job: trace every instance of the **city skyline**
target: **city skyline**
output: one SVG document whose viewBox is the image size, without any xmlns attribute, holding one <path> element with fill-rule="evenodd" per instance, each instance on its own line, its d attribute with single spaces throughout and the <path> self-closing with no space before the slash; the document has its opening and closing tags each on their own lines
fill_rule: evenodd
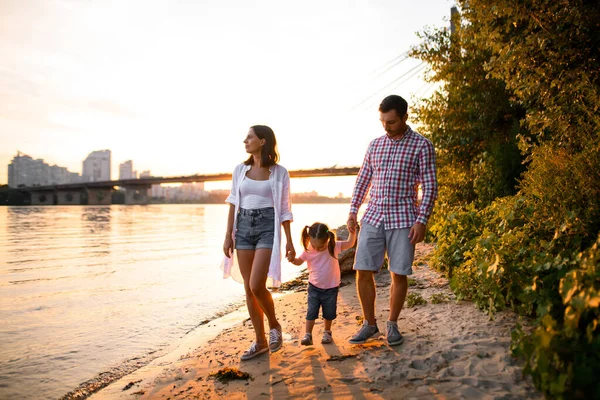
<svg viewBox="0 0 600 400">
<path fill-rule="evenodd" d="M 86 182 L 92 182 L 112 180 L 111 153 L 110 149 L 91 151 L 82 162 L 81 173 L 70 171 L 66 168 L 57 164 L 51 165 L 45 162 L 44 158 L 33 157 L 20 151 L 14 156 L 7 168 L 7 178 L 8 186 L 14 188 L 18 187 L 22 185 L 29 186 L 38 186 Z"/>
<path fill-rule="evenodd" d="M 150 170 L 143 171 L 138 174 L 137 170 L 133 170 L 133 160 L 128 160 L 119 164 L 118 178 L 110 177 L 110 179 L 95 179 L 92 171 L 85 175 L 70 171 L 56 164 L 51 166 L 42 159 L 32 157 L 19 151 L 8 166 L 9 175 L 8 177 L 9 187 L 14 188 L 25 186 L 29 187 L 38 186 L 45 186 L 114 180 L 138 179 L 156 177 Z M 335 177 L 291 178 L 295 182 L 304 181 L 305 185 L 298 185 L 298 191 L 295 184 L 291 193 L 305 197 L 349 198 L 349 192 L 340 189 L 336 186 L 326 185 L 330 190 L 319 192 L 314 190 L 315 184 L 325 178 L 344 181 L 355 178 L 352 176 Z M 152 184 L 152 197 L 162 197 L 155 194 L 163 190 L 189 187 L 198 185 L 194 188 L 209 193 L 229 192 L 230 181 L 208 181 L 206 182 L 191 182 Z M 104 156 L 106 152 L 110 161 L 110 149 L 91 151 L 82 163 L 84 172 L 86 163 L 97 155 Z M 19 166 L 21 175 L 20 181 L 15 181 L 15 176 L 11 177 L 11 172 L 18 172 Z M 46 168 L 46 173 L 39 170 L 41 164 Z M 109 168 L 107 174 L 112 175 L 112 169 Z M 209 189 L 203 188 L 206 183 Z M 67 176 L 57 176 L 57 172 L 62 175 Z M 34 169 L 33 173 L 27 169 Z"/>
</svg>

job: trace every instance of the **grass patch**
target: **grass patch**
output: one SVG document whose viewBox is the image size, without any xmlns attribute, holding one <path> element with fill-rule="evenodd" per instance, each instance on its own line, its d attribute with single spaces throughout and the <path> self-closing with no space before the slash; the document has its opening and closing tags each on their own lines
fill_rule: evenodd
<svg viewBox="0 0 600 400">
<path fill-rule="evenodd" d="M 407 307 L 411 308 L 417 305 L 423 305 L 427 304 L 427 301 L 418 293 L 409 293 L 406 300 Z"/>
<path fill-rule="evenodd" d="M 443 293 L 434 293 L 436 294 L 432 294 L 430 298 L 430 302 L 433 304 L 437 304 L 444 303 L 448 301 L 448 297 Z"/>
</svg>

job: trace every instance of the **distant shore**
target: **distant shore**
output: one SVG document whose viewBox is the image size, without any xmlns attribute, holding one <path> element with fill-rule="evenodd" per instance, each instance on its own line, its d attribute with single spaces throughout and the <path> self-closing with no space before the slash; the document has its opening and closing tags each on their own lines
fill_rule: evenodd
<svg viewBox="0 0 600 400">
<path fill-rule="evenodd" d="M 192 199 L 187 200 L 181 199 L 150 198 L 149 204 L 223 204 L 227 196 L 220 193 L 216 194 L 208 192 L 208 195 L 202 198 Z M 10 188 L 6 185 L 0 185 L 0 206 L 17 206 L 30 205 L 30 200 L 26 194 L 14 188 Z M 334 204 L 345 203 L 350 203 L 351 198 L 347 197 L 308 196 L 305 194 L 298 194 L 292 193 L 292 203 L 305 204 L 325 204 L 330 203 Z M 117 190 L 112 193 L 112 200 L 111 204 L 125 204 L 125 197 L 123 192 Z"/>
</svg>

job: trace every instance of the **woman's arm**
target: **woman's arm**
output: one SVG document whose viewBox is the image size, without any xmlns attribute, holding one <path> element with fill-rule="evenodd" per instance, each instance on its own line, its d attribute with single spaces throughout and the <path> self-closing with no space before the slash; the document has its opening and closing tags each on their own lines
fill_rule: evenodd
<svg viewBox="0 0 600 400">
<path fill-rule="evenodd" d="M 233 227 L 234 221 L 235 207 L 233 204 L 229 204 L 230 207 L 229 210 L 227 222 L 226 233 L 223 246 L 223 250 L 226 257 L 231 258 L 233 251 Z"/>
<path fill-rule="evenodd" d="M 293 219 L 293 216 L 291 212 L 291 208 L 290 181 L 289 174 L 285 168 L 278 166 L 280 173 L 283 173 L 282 179 L 280 211 L 281 215 L 280 216 L 286 237 L 286 257 L 290 262 L 295 259 L 296 254 L 291 236 L 290 225 Z"/>
<path fill-rule="evenodd" d="M 291 239 L 290 221 L 288 220 L 282 222 L 286 238 L 286 258 L 291 262 L 295 259 L 296 253 L 294 248 L 292 238 Z"/>
</svg>

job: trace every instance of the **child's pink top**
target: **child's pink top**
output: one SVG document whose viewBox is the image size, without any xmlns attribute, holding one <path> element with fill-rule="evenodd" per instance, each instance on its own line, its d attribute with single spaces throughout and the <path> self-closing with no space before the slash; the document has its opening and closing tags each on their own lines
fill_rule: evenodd
<svg viewBox="0 0 600 400">
<path fill-rule="evenodd" d="M 342 242 L 336 240 L 334 252 L 336 259 L 330 256 L 328 249 L 321 251 L 316 251 L 310 247 L 308 251 L 303 251 L 298 258 L 306 262 L 309 275 L 309 283 L 321 289 L 327 289 L 337 287 L 340 285 L 341 279 L 340 267 L 337 258 L 341 251 Z"/>
</svg>

